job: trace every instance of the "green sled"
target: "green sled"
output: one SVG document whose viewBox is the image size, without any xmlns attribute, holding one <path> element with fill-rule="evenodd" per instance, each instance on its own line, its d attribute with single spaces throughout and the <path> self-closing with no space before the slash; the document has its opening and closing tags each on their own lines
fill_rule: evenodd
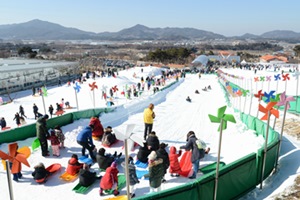
<svg viewBox="0 0 300 200">
<path fill-rule="evenodd" d="M 32 143 L 32 151 L 38 148 L 39 146 L 40 148 L 40 142 L 38 138 L 36 138 Z"/>
<path fill-rule="evenodd" d="M 118 189 L 119 191 L 125 187 L 126 185 L 126 179 L 125 175 L 121 174 L 123 175 L 118 175 Z M 111 190 L 105 190 L 104 192 L 108 194 L 113 194 L 113 189 L 109 189 Z"/>
<path fill-rule="evenodd" d="M 215 171 L 217 166 L 217 162 L 213 163 L 212 163 L 206 166 L 199 169 L 203 174 L 206 174 L 210 172 Z M 219 168 L 220 168 L 226 165 L 224 162 L 220 162 L 219 164 Z"/>
<path fill-rule="evenodd" d="M 81 185 L 80 184 L 79 182 L 72 190 L 76 192 L 76 193 L 85 194 L 93 184 L 91 184 L 91 185 L 86 187 Z"/>
</svg>

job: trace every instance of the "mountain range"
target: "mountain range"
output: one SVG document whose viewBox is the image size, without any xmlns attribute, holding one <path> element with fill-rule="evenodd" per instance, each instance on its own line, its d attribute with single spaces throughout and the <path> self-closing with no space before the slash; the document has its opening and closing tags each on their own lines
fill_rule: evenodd
<svg viewBox="0 0 300 200">
<path fill-rule="evenodd" d="M 241 36 L 227 37 L 226 36 L 208 31 L 191 28 L 151 28 L 138 24 L 132 27 L 116 32 L 107 32 L 97 33 L 84 31 L 74 28 L 69 28 L 53 23 L 36 19 L 24 23 L 4 25 L 0 25 L 0 39 L 5 40 L 86 40 L 90 39 L 95 40 L 109 40 L 113 41 L 128 40 L 173 40 L 177 41 L 181 40 L 218 39 L 251 39 L 258 40 L 267 39 L 300 41 L 300 33 L 288 30 L 276 30 L 267 32 L 260 35 L 256 35 L 247 33 Z"/>
</svg>

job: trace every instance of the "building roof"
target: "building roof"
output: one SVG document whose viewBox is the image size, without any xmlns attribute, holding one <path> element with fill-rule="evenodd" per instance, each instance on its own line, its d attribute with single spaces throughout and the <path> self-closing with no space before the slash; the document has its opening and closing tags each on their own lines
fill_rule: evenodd
<svg viewBox="0 0 300 200">
<path fill-rule="evenodd" d="M 59 67 L 68 66 L 78 65 L 78 62 L 70 62 L 60 61 L 40 60 L 30 59 L 14 58 L 11 58 L 7 59 L 0 59 L 0 72 L 4 72 L 21 71 L 34 69 L 49 68 Z"/>
<path fill-rule="evenodd" d="M 272 55 L 266 54 L 268 55 L 261 56 L 260 59 L 265 60 L 267 62 L 269 62 L 273 60 L 277 60 L 285 62 L 289 62 L 288 61 L 287 57 L 282 56 L 278 56 Z"/>
</svg>

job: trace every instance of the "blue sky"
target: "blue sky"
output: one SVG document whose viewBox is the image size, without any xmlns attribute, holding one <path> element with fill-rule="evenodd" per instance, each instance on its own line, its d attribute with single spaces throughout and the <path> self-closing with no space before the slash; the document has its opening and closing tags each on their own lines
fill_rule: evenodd
<svg viewBox="0 0 300 200">
<path fill-rule="evenodd" d="M 7 0 L 0 3 L 0 25 L 26 22 L 34 19 L 38 19 L 59 24 L 63 26 L 77 28 L 85 31 L 100 32 L 108 31 L 115 32 L 131 27 L 137 24 L 141 24 L 151 28 L 180 27 L 187 27 L 210 31 L 228 36 L 241 35 L 245 33 L 261 34 L 268 31 L 277 30 L 292 30 L 296 32 L 300 32 L 300 0 L 226 0 L 148 0 L 89 0 L 41 0 Z"/>
</svg>

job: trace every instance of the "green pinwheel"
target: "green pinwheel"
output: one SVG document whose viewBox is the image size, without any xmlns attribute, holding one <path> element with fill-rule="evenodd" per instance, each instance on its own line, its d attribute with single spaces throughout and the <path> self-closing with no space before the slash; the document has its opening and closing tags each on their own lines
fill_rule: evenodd
<svg viewBox="0 0 300 200">
<path fill-rule="evenodd" d="M 236 121 L 233 115 L 229 114 L 225 114 L 225 113 L 227 106 L 224 106 L 218 109 L 218 115 L 216 116 L 214 116 L 210 114 L 208 115 L 210 119 L 211 122 L 216 123 L 221 123 L 222 118 L 223 119 L 223 123 L 219 126 L 218 131 L 220 131 L 220 127 L 222 127 L 222 130 L 225 130 L 227 127 L 227 121 L 229 121 L 233 123 L 236 123 Z"/>
</svg>

